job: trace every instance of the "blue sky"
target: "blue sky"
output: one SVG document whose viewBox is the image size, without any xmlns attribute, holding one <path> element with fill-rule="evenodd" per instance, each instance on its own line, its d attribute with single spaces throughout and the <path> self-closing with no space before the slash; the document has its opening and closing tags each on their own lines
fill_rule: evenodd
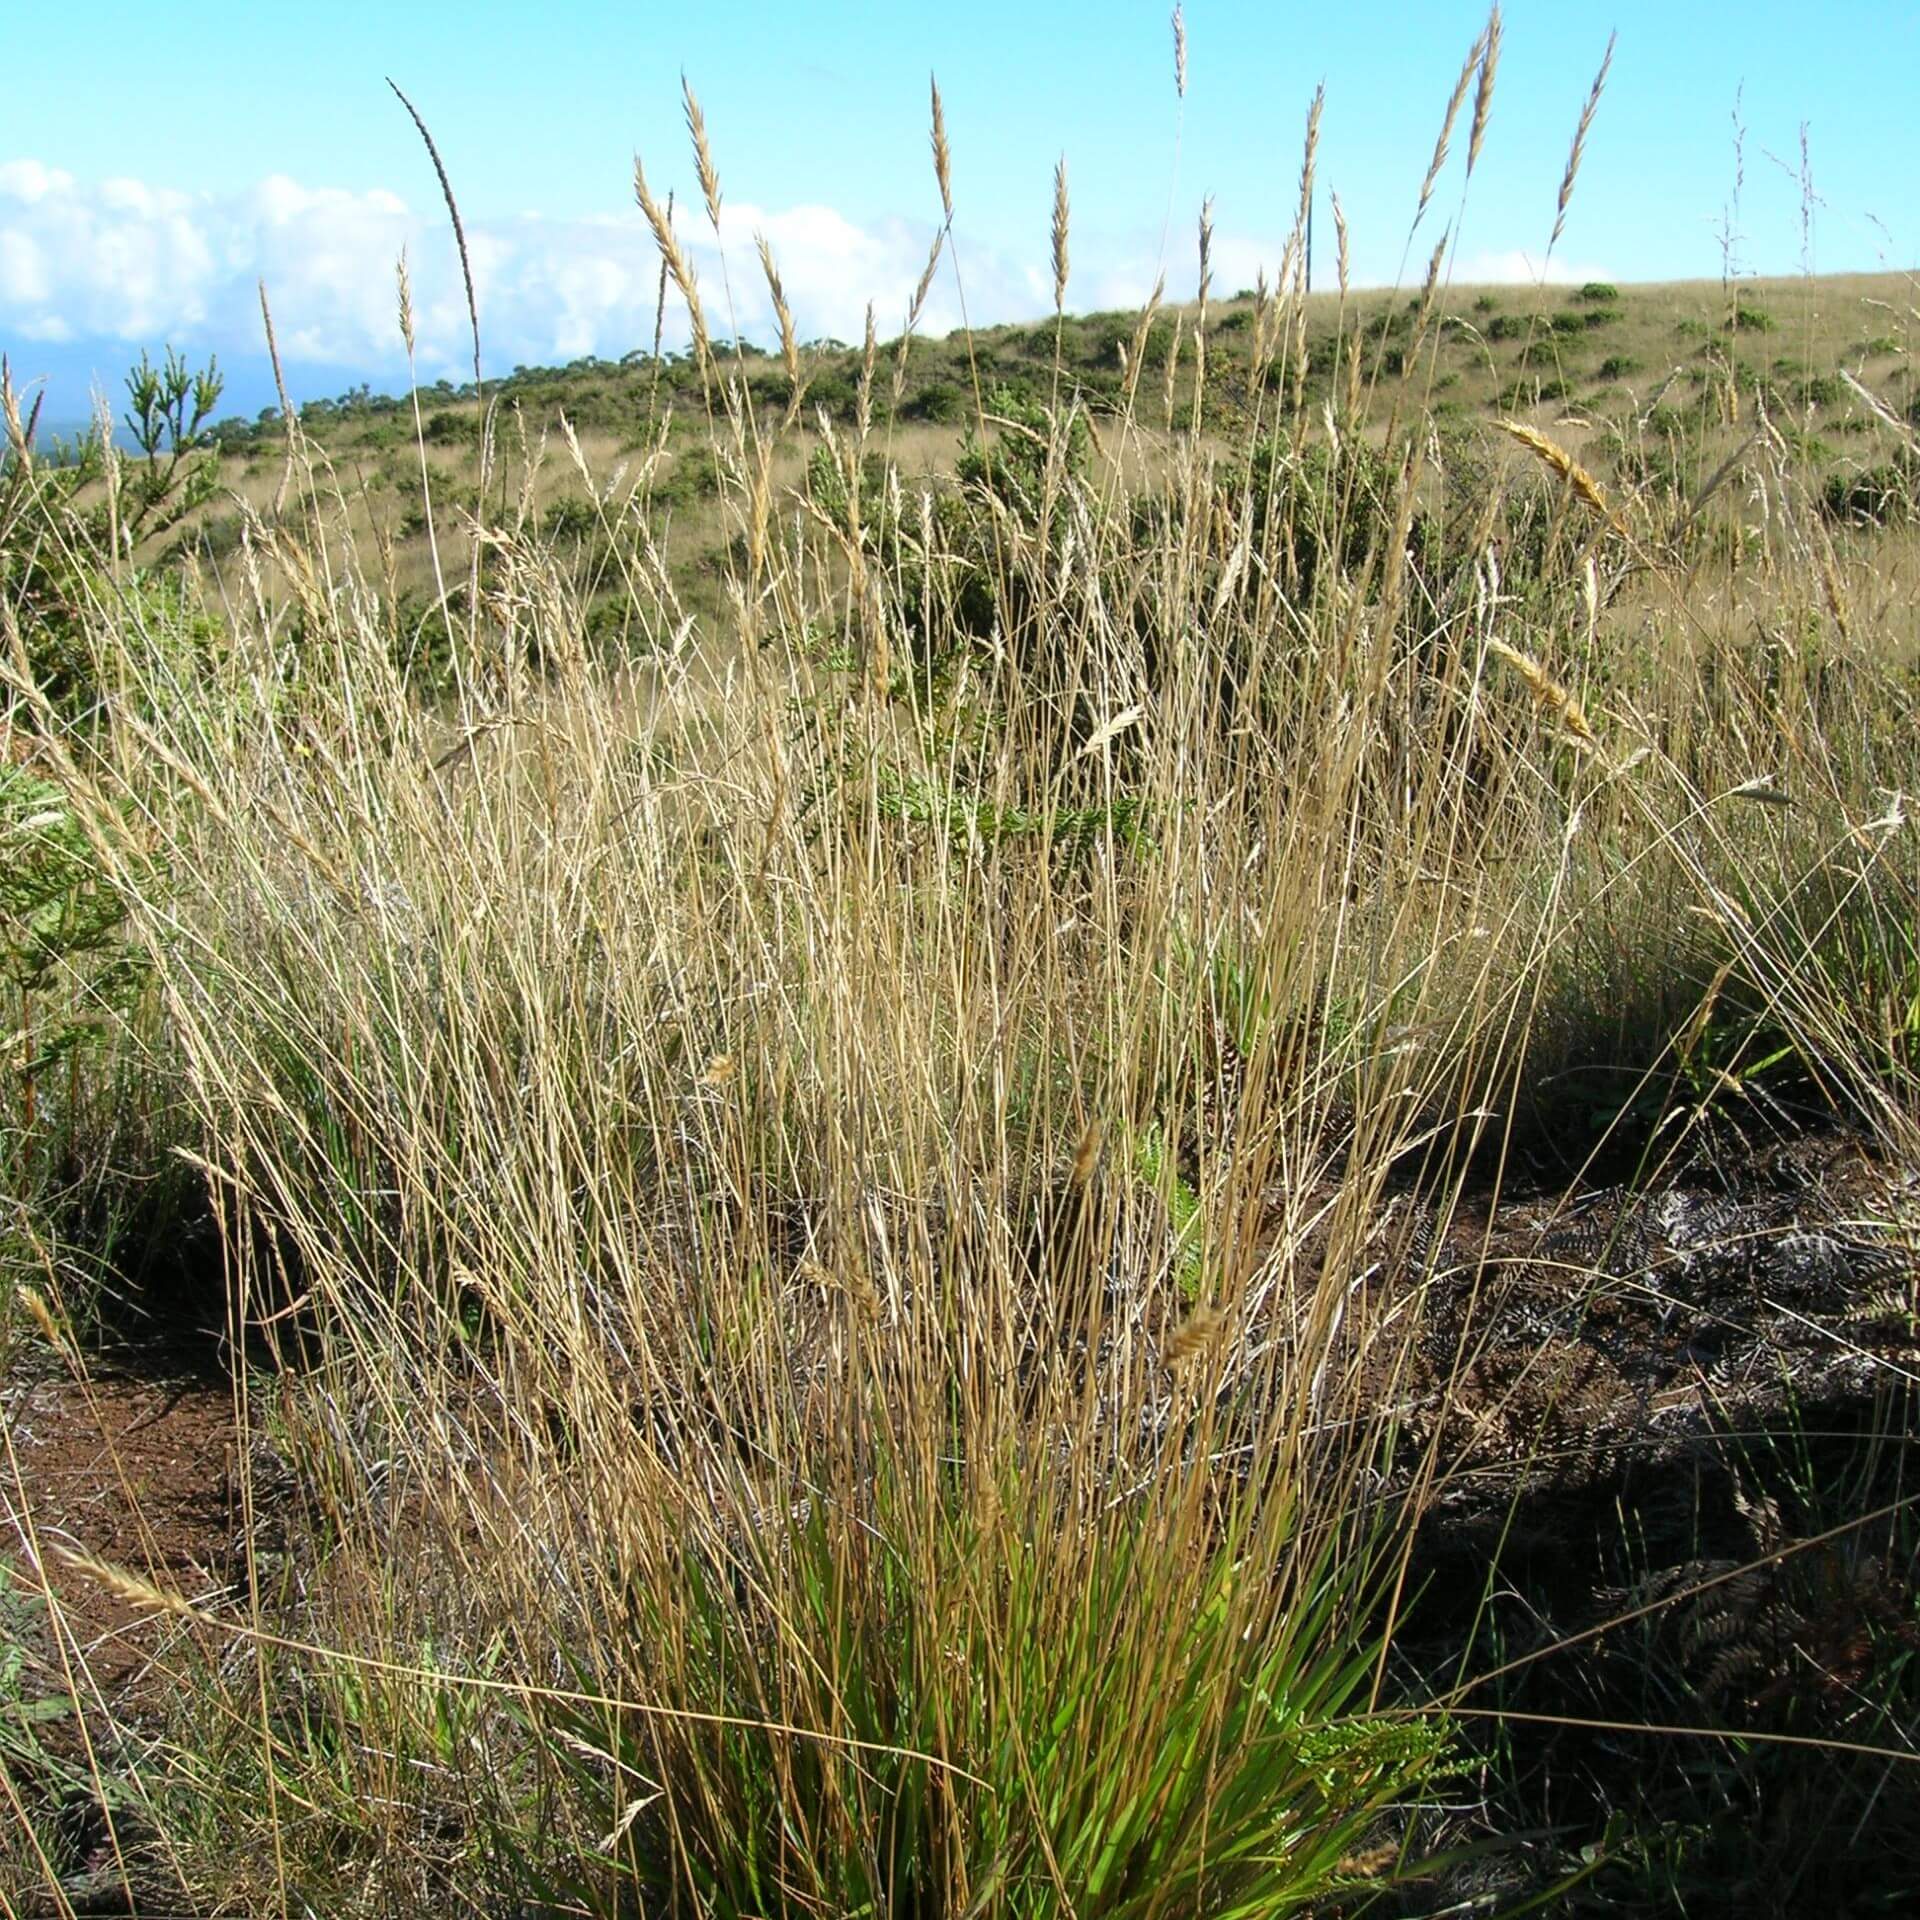
<svg viewBox="0 0 1920 1920">
<path fill-rule="evenodd" d="M 1152 285 L 1170 198 L 1169 291 L 1190 292 L 1197 206 L 1215 196 L 1220 281 L 1228 291 L 1277 258 L 1292 211 L 1304 113 L 1316 82 L 1328 88 L 1319 177 L 1342 195 L 1361 280 L 1393 281 L 1448 89 L 1486 14 L 1482 4 L 1272 6 L 1196 0 L 1187 8 L 1190 90 L 1177 118 L 1167 6 L 1110 0 L 934 9 L 888 5 L 675 7 L 284 0 L 272 7 L 213 0 L 184 15 L 150 3 L 18 8 L 8 30 L 14 85 L 0 139 L 0 339 L 19 373 L 48 375 L 51 415 L 83 412 L 90 375 L 113 380 L 142 344 L 222 353 L 235 405 L 250 412 L 266 398 L 254 279 L 265 276 L 295 389 L 309 395 L 403 376 L 392 289 L 394 255 L 408 247 L 420 310 L 423 374 L 458 373 L 464 318 L 430 166 L 384 78 L 399 79 L 434 128 L 477 248 L 488 370 L 626 350 L 650 338 L 654 266 L 629 191 L 636 149 L 658 190 L 680 189 L 685 232 L 716 302 L 724 253 L 742 326 L 767 336 L 750 237 L 769 233 L 805 333 L 855 334 L 868 297 L 885 332 L 896 327 L 939 211 L 927 150 L 927 74 L 939 74 L 953 143 L 959 258 L 974 319 L 1026 317 L 1048 306 L 1047 221 L 1053 160 L 1067 154 L 1073 203 L 1071 307 L 1126 304 Z M 1463 211 L 1459 138 L 1417 251 L 1459 214 L 1455 277 L 1515 279 L 1537 270 L 1572 129 L 1612 27 L 1620 42 L 1554 272 L 1625 280 L 1716 276 L 1734 175 L 1734 100 L 1747 126 L 1737 263 L 1750 272 L 1796 272 L 1802 264 L 1799 129 L 1806 122 L 1816 193 L 1813 265 L 1829 272 L 1920 264 L 1920 126 L 1910 109 L 1920 59 L 1920 5 L 1618 4 L 1609 14 L 1555 0 L 1509 0 L 1491 131 Z M 726 198 L 724 250 L 696 213 L 677 89 L 683 67 L 704 103 Z M 927 318 L 938 329 L 959 316 L 946 278 Z M 1318 278 L 1331 278 L 1332 231 L 1322 205 Z"/>
</svg>

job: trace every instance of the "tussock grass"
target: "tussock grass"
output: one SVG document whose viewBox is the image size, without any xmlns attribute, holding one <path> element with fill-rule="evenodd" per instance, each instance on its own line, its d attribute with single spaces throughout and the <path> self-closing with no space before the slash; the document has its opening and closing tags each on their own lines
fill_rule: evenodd
<svg viewBox="0 0 1920 1920">
<path fill-rule="evenodd" d="M 1747 442 L 1735 483 L 1610 482 L 1526 421 L 1503 453 L 1444 442 L 1422 407 L 1447 256 L 1435 252 L 1399 377 L 1341 305 L 1346 412 L 1311 413 L 1299 235 L 1238 362 L 1205 299 L 1155 348 L 1157 295 L 1130 337 L 1122 407 L 1089 423 L 1063 367 L 1070 209 L 1063 161 L 1052 218 L 1055 377 L 1044 401 L 974 391 L 972 442 L 954 477 L 921 480 L 877 419 L 871 333 L 850 418 L 804 420 L 807 368 L 782 317 L 783 406 L 758 405 L 641 170 L 634 183 L 693 329 L 724 562 L 696 619 L 651 513 L 668 427 L 650 421 L 636 473 L 604 478 L 570 428 L 597 570 L 541 523 L 543 452 L 488 412 L 500 473 L 434 547 L 431 619 L 406 616 L 392 559 L 304 437 L 282 511 L 243 500 L 233 554 L 163 595 L 16 436 L 4 618 L 12 711 L 152 982 L 126 1027 L 176 1092 L 220 1230 L 238 1420 L 293 1468 L 276 1548 L 256 1525 L 232 1586 L 194 1595 L 107 1570 L 168 1621 L 177 1698 L 126 1829 L 193 1892 L 272 1911 L 532 1904 L 601 1914 L 1279 1914 L 1395 1867 L 1404 1811 L 1447 1777 L 1446 1704 L 1385 1691 L 1411 1530 L 1447 1463 L 1410 1455 L 1400 1401 L 1423 1299 L 1382 1286 L 1370 1242 L 1391 1187 L 1454 1203 L 1526 1150 L 1560 1157 L 1675 1151 L 1757 1075 L 1911 1150 L 1920 964 L 1915 961 L 1910 551 L 1831 524 L 1777 432 Z M 1498 16 L 1459 74 L 1432 171 L 1474 86 L 1468 166 L 1479 162 L 1499 46 Z M 720 178 L 693 92 L 685 101 L 706 214 L 718 222 Z M 935 92 L 935 181 L 950 220 L 955 165 Z M 586 618 L 610 582 L 624 609 L 618 650 Z M 1596 80 L 1559 194 L 1557 239 L 1598 97 Z M 1232 381 L 1235 430 L 1208 429 L 1207 394 Z"/>
</svg>

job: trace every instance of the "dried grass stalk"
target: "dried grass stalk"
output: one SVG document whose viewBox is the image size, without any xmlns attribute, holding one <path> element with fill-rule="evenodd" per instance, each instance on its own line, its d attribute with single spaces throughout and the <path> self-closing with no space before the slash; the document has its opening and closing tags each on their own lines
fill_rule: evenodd
<svg viewBox="0 0 1920 1920">
<path fill-rule="evenodd" d="M 1198 290 L 1198 327 L 1204 331 L 1211 283 L 1213 224 L 1213 200 L 1209 197 L 1203 200 L 1198 223 L 1198 253 L 1199 267 Z"/>
<path fill-rule="evenodd" d="M 1618 35 L 1611 33 L 1603 58 L 1580 117 L 1558 193 L 1555 221 L 1548 248 L 1549 255 L 1563 234 L 1566 218 L 1586 143 L 1608 75 Z"/>
<path fill-rule="evenodd" d="M 1317 149 L 1326 90 L 1323 84 L 1318 86 L 1311 102 L 1307 119 L 1295 223 L 1296 229 L 1304 235 L 1309 224 L 1317 157 Z"/>
<path fill-rule="evenodd" d="M 1469 181 L 1480 155 L 1490 116 L 1503 30 L 1500 8 L 1496 3 L 1492 8 L 1485 32 L 1470 133 L 1466 174 Z"/>
<path fill-rule="evenodd" d="M 720 226 L 721 190 L 706 131 L 702 109 L 687 77 L 683 73 L 682 84 L 685 119 L 693 149 L 697 176 L 710 223 L 718 234 Z"/>
<path fill-rule="evenodd" d="M 755 233 L 756 249 L 775 312 L 784 366 L 797 398 L 802 379 L 794 323 L 781 278 L 769 243 L 763 233 Z"/>
<path fill-rule="evenodd" d="M 1613 530 L 1629 538 L 1629 530 L 1622 516 L 1607 498 L 1593 475 L 1566 450 L 1546 435 L 1526 423 L 1503 419 L 1498 424 L 1502 430 L 1535 455 L 1541 462 L 1567 482 L 1575 496 L 1606 521 Z"/>
<path fill-rule="evenodd" d="M 1169 1369 L 1182 1370 L 1203 1357 L 1216 1341 L 1225 1324 L 1224 1315 L 1214 1308 L 1201 1306 L 1189 1313 L 1167 1341 L 1162 1355 Z"/>
<path fill-rule="evenodd" d="M 409 360 L 413 358 L 416 346 L 414 312 L 410 286 L 407 251 L 403 243 L 396 260 L 396 285 L 399 328 Z"/>
<path fill-rule="evenodd" d="M 1054 299 L 1057 316 L 1063 312 L 1064 299 L 1070 268 L 1069 243 L 1069 226 L 1070 206 L 1066 160 L 1063 153 L 1056 164 L 1051 227 L 1051 249 Z"/>
<path fill-rule="evenodd" d="M 192 1616 L 197 1611 L 183 1596 L 163 1589 L 143 1577 L 76 1550 L 60 1549 L 61 1558 L 67 1565 L 127 1603 L 143 1611 Z"/>
<path fill-rule="evenodd" d="M 664 265 L 688 308 L 694 350 L 703 370 L 711 361 L 710 339 L 694 271 L 677 238 L 669 210 L 662 208 L 650 192 L 640 157 L 636 154 L 634 164 L 634 186 L 636 201 L 648 223 Z"/>
<path fill-rule="evenodd" d="M 286 437 L 286 459 L 281 478 L 276 488 L 272 511 L 276 518 L 283 511 L 286 497 L 290 489 L 296 461 L 296 419 L 285 382 L 265 281 L 262 277 L 257 284 L 267 347 Z"/>
<path fill-rule="evenodd" d="M 424 143 L 437 176 L 448 212 L 462 272 L 471 328 L 475 384 L 478 391 L 482 385 L 480 332 L 477 311 L 477 300 L 468 246 L 461 218 L 448 173 L 426 123 L 406 94 L 389 77 L 388 84 L 412 119 Z"/>
<path fill-rule="evenodd" d="M 1101 1122 L 1096 1118 L 1088 1123 L 1077 1146 L 1070 1176 L 1071 1185 L 1077 1190 L 1086 1187 L 1096 1170 L 1104 1147 L 1105 1133 Z"/>
<path fill-rule="evenodd" d="M 1431 159 L 1419 193 L 1414 223 L 1416 228 L 1424 215 L 1449 152 L 1451 137 L 1457 118 L 1476 73 L 1483 63 L 1486 40 L 1484 30 L 1470 50 L 1460 70 L 1448 101 Z"/>
<path fill-rule="evenodd" d="M 1157 279 L 1148 300 L 1141 309 L 1126 355 L 1126 398 L 1129 407 L 1136 393 L 1152 325 L 1164 297 L 1165 278 L 1163 273 Z"/>
<path fill-rule="evenodd" d="M 943 102 L 936 79 L 930 79 L 931 111 L 931 144 L 937 183 L 946 222 L 951 225 L 954 215 L 951 181 L 951 154 L 944 118 Z"/>
<path fill-rule="evenodd" d="M 1537 660 L 1502 640 L 1495 638 L 1488 641 L 1489 649 L 1515 667 L 1528 687 L 1536 703 L 1586 749 L 1597 749 L 1598 738 L 1578 699 Z"/>
</svg>

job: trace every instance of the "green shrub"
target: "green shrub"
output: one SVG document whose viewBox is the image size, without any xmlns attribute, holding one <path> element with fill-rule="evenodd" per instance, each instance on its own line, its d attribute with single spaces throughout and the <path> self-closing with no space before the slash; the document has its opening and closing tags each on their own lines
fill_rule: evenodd
<svg viewBox="0 0 1920 1920">
<path fill-rule="evenodd" d="M 1627 354 L 1613 354 L 1604 359 L 1597 370 L 1597 377 L 1602 380 L 1615 381 L 1641 370 L 1642 363 L 1637 357 Z"/>
<path fill-rule="evenodd" d="M 211 649 L 219 640 L 216 625 L 189 595 L 183 576 L 171 562 L 129 570 L 116 579 L 87 551 L 36 542 L 0 546 L 0 595 L 10 595 L 31 680 L 59 720 L 93 724 L 103 695 L 92 628 L 102 608 L 117 605 L 125 619 L 146 622 L 150 633 L 178 655 L 183 666 Z M 105 532 L 102 514 L 85 516 L 90 536 Z"/>
<path fill-rule="evenodd" d="M 20 766 L 0 760 L 0 975 L 15 1028 L 4 1058 L 9 1111 L 30 1134 L 39 1117 L 41 1081 L 52 1069 L 99 1048 L 143 993 L 149 970 L 145 956 L 127 937 L 128 901 L 104 869 L 63 787 Z"/>
<path fill-rule="evenodd" d="M 971 412 L 971 402 L 964 390 L 952 382 L 936 380 L 929 382 L 905 401 L 901 409 L 902 418 L 940 424 L 958 424 L 968 418 Z"/>
<path fill-rule="evenodd" d="M 1565 398 L 1569 389 L 1565 381 L 1556 377 L 1543 380 L 1523 379 L 1508 384 L 1498 394 L 1498 404 L 1503 410 L 1511 412 Z"/>
<path fill-rule="evenodd" d="M 1235 516 L 1250 507 L 1255 548 L 1276 557 L 1283 581 L 1303 599 L 1311 598 L 1330 570 L 1349 578 L 1359 577 L 1373 553 L 1391 533 L 1397 512 L 1398 469 L 1387 453 L 1359 440 L 1345 443 L 1337 453 L 1318 441 L 1299 451 L 1268 438 L 1255 446 L 1245 475 L 1222 483 L 1223 509 Z M 1407 542 L 1416 567 L 1440 563 L 1439 530 L 1429 514 L 1415 513 Z M 1136 530 L 1136 543 L 1158 531 L 1158 520 Z"/>
<path fill-rule="evenodd" d="M 1836 455 L 1832 444 L 1819 435 L 1791 425 L 1784 425 L 1779 428 L 1783 442 L 1802 459 L 1813 465 L 1824 466 L 1831 464 Z"/>
<path fill-rule="evenodd" d="M 1911 524 L 1920 514 L 1920 458 L 1910 455 L 1868 468 L 1836 473 L 1828 477 L 1820 498 L 1828 517 L 1852 525 L 1894 526 Z"/>
<path fill-rule="evenodd" d="M 847 422 L 854 419 L 858 403 L 858 382 L 852 372 L 841 369 L 829 369 L 815 374 L 808 387 L 806 399 L 809 411 L 824 411 L 837 422 Z"/>
<path fill-rule="evenodd" d="M 209 515 L 183 534 L 170 555 L 191 551 L 207 559 L 218 560 L 236 553 L 242 544 L 243 519 L 237 512 Z"/>
<path fill-rule="evenodd" d="M 244 453 L 258 444 L 262 430 L 259 424 L 234 416 L 216 422 L 206 430 L 205 439 L 212 448 L 223 453 Z"/>
<path fill-rule="evenodd" d="M 991 531 L 974 504 L 950 489 L 934 494 L 931 510 L 936 554 L 930 555 L 917 543 L 917 528 L 903 530 L 894 510 L 893 468 L 883 455 L 869 452 L 861 463 L 860 547 L 896 599 L 896 613 L 914 651 L 914 666 L 938 677 L 946 673 L 966 645 L 988 638 L 1011 622 Z M 832 448 L 816 446 L 807 461 L 805 488 L 812 505 L 838 530 L 850 527 L 849 475 Z M 852 665 L 835 642 L 834 664 Z"/>
<path fill-rule="evenodd" d="M 481 421 L 478 412 L 455 412 L 440 409 L 426 416 L 422 429 L 422 436 L 430 444 L 444 446 L 478 446 L 481 432 Z"/>
<path fill-rule="evenodd" d="M 679 1912 L 678 1888 L 691 1881 L 709 1920 L 762 1920 L 762 1916 L 1004 1914 L 1027 1920 L 1147 1920 L 1164 1912 L 1284 1916 L 1308 1909 L 1339 1886 L 1344 1858 L 1387 1808 L 1445 1777 L 1449 1742 L 1444 1722 L 1369 1711 L 1373 1650 L 1349 1631 L 1365 1586 L 1321 1547 L 1283 1628 L 1256 1633 L 1243 1623 L 1246 1564 L 1227 1546 L 1192 1580 L 1178 1620 L 1155 1618 L 1165 1559 L 1144 1519 L 1069 1561 L 1041 1534 L 1008 1548 L 956 1486 L 911 1485 L 884 1459 L 861 1518 L 872 1551 L 857 1553 L 821 1498 L 748 1544 L 751 1576 L 731 1578 L 690 1543 L 683 1554 L 683 1596 L 669 1611 L 646 1592 L 627 1626 L 580 1650 L 553 1705 L 527 1695 L 527 1730 L 559 1759 L 593 1826 L 632 1837 L 616 1854 L 633 1884 L 617 1908 L 582 1897 L 609 1872 L 603 1855 L 544 1889 L 569 1911 Z M 663 1739 L 648 1723 L 570 1704 L 575 1698 L 658 1697 L 665 1663 L 647 1640 L 688 1642 L 685 1728 Z M 795 1672 L 815 1676 L 833 1723 L 797 1737 L 764 1703 L 790 1696 Z M 1066 1579 L 1084 1596 L 1064 1625 L 1052 1593 Z M 659 1779 L 661 1792 L 638 1801 L 623 1781 Z"/>
<path fill-rule="evenodd" d="M 1049 408 L 1004 386 L 991 394 L 984 412 L 994 429 L 990 441 L 969 432 L 956 462 L 956 475 L 964 485 L 982 488 L 1016 510 L 1029 525 L 1037 525 L 1051 489 L 1057 511 L 1062 488 L 1087 478 L 1091 454 L 1091 433 L 1084 414 L 1076 409 L 1070 415 L 1064 440 Z"/>
<path fill-rule="evenodd" d="M 1415 315 L 1404 308 L 1383 310 L 1370 316 L 1361 329 L 1362 338 L 1372 344 L 1382 340 L 1409 337 L 1414 329 Z"/>
<path fill-rule="evenodd" d="M 62 1812 L 91 1802 L 94 1782 L 86 1765 L 78 1762 L 73 1731 L 79 1712 L 70 1683 L 50 1682 L 45 1659 L 31 1651 L 49 1644 L 45 1600 L 31 1576 L 21 1578 L 10 1556 L 0 1556 L 0 1772 L 8 1779 L 13 1849 L 22 1850 L 33 1832 L 54 1838 L 73 1821 Z"/>
<path fill-rule="evenodd" d="M 674 506 L 717 496 L 721 487 L 721 471 L 715 451 L 710 445 L 674 446 L 666 472 L 654 481 L 653 498 L 656 503 Z"/>
<path fill-rule="evenodd" d="M 1595 280 L 1584 283 L 1574 297 L 1585 303 L 1600 305 L 1610 305 L 1618 302 L 1620 295 L 1618 287 L 1609 283 Z"/>
<path fill-rule="evenodd" d="M 541 519 L 541 537 L 548 542 L 570 544 L 593 540 L 600 532 L 600 515 L 593 502 L 578 496 L 563 496 L 551 502 Z"/>
<path fill-rule="evenodd" d="M 809 500 L 836 526 L 848 525 L 850 504 L 848 474 L 832 447 L 822 444 L 813 449 L 806 468 L 805 487 Z M 870 533 L 882 527 L 881 516 L 885 513 L 890 496 L 889 477 L 893 469 L 883 455 L 871 451 L 862 459 L 860 476 L 863 526 Z"/>
</svg>

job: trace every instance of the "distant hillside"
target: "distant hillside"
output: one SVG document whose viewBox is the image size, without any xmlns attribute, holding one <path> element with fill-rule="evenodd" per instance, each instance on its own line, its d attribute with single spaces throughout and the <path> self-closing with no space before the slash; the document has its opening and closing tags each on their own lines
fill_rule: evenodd
<svg viewBox="0 0 1920 1920">
<path fill-rule="evenodd" d="M 1420 352 L 1428 358 L 1419 383 L 1437 414 L 1470 416 L 1554 404 L 1605 411 L 1669 380 L 1683 393 L 1703 383 L 1714 360 L 1791 411 L 1845 412 L 1845 391 L 1830 378 L 1842 368 L 1907 390 L 1914 341 L 1913 288 L 1904 275 L 1630 285 L 1456 287 L 1442 291 Z M 1117 402 L 1125 384 L 1123 357 L 1141 316 L 1125 309 L 912 341 L 896 408 L 892 391 L 898 341 L 877 344 L 873 407 L 876 421 L 961 426 L 998 389 L 1028 399 L 1052 396 L 1057 363 L 1065 395 L 1097 409 Z M 486 388 L 545 422 L 563 411 L 576 430 L 624 433 L 655 400 L 702 402 L 698 370 L 686 355 L 634 352 L 617 361 L 588 357 L 560 367 L 516 368 Z M 1306 404 L 1316 407 L 1334 391 L 1336 340 L 1359 338 L 1362 382 L 1404 378 L 1421 302 L 1415 293 L 1317 294 L 1308 302 Z M 1256 307 L 1245 290 L 1206 314 L 1210 380 L 1208 424 L 1231 428 L 1250 369 Z M 838 341 L 802 349 L 808 415 L 822 407 L 837 424 L 854 418 L 863 353 Z M 343 432 L 350 443 L 407 402 L 366 387 L 301 406 L 302 423 L 331 443 Z M 785 409 L 791 387 L 779 356 L 747 340 L 728 350 L 724 361 L 755 407 Z M 419 390 L 429 439 L 456 445 L 476 432 L 474 387 L 441 381 Z M 1142 393 L 1161 380 L 1177 332 L 1189 350 L 1200 315 L 1190 306 L 1163 308 L 1146 335 Z M 253 419 L 221 420 L 212 437 L 237 451 L 277 432 L 275 409 Z M 1183 405 L 1176 366 L 1175 415 Z"/>
<path fill-rule="evenodd" d="M 816 489 L 822 418 L 843 443 L 854 436 L 866 387 L 867 454 L 911 484 L 950 488 L 969 442 L 1007 432 L 1006 416 L 1034 406 L 1083 408 L 1105 459 L 1127 459 L 1129 488 L 1150 472 L 1154 435 L 1197 427 L 1224 453 L 1299 430 L 1310 443 L 1332 418 L 1376 438 L 1416 429 L 1445 444 L 1455 474 L 1501 472 L 1515 451 L 1496 423 L 1516 418 L 1546 432 L 1625 494 L 1651 484 L 1690 498 L 1761 425 L 1794 453 L 1802 479 L 1842 517 L 1920 513 L 1920 483 L 1897 437 L 1920 418 L 1914 291 L 1893 275 L 1664 285 L 1441 289 L 1429 308 L 1406 291 L 1314 295 L 1296 329 L 1244 292 L 1209 306 L 1098 313 L 932 338 L 860 348 L 820 341 L 800 349 L 801 405 L 784 431 L 769 435 L 773 497 L 783 512 Z M 691 610 L 717 610 L 738 525 L 721 503 L 729 458 L 708 423 L 732 411 L 766 429 L 788 421 L 794 382 L 782 357 L 746 341 L 720 351 L 708 375 L 682 353 L 519 369 L 485 387 L 498 449 L 487 513 L 578 555 L 579 592 L 594 631 L 626 632 L 630 587 L 608 557 L 607 515 L 636 505 Z M 480 500 L 483 406 L 472 387 L 439 381 L 403 398 L 361 388 L 299 407 L 302 437 L 330 474 L 342 526 L 375 539 L 392 589 L 425 606 L 442 589 Z M 153 556 L 190 550 L 216 565 L 238 548 L 246 517 L 280 498 L 287 468 L 285 425 L 273 411 L 218 421 L 200 440 L 213 459 L 193 503 L 148 543 Z M 1204 337 L 1205 376 L 1196 423 L 1196 339 Z M 1105 432 L 1125 414 L 1145 436 Z"/>
</svg>

